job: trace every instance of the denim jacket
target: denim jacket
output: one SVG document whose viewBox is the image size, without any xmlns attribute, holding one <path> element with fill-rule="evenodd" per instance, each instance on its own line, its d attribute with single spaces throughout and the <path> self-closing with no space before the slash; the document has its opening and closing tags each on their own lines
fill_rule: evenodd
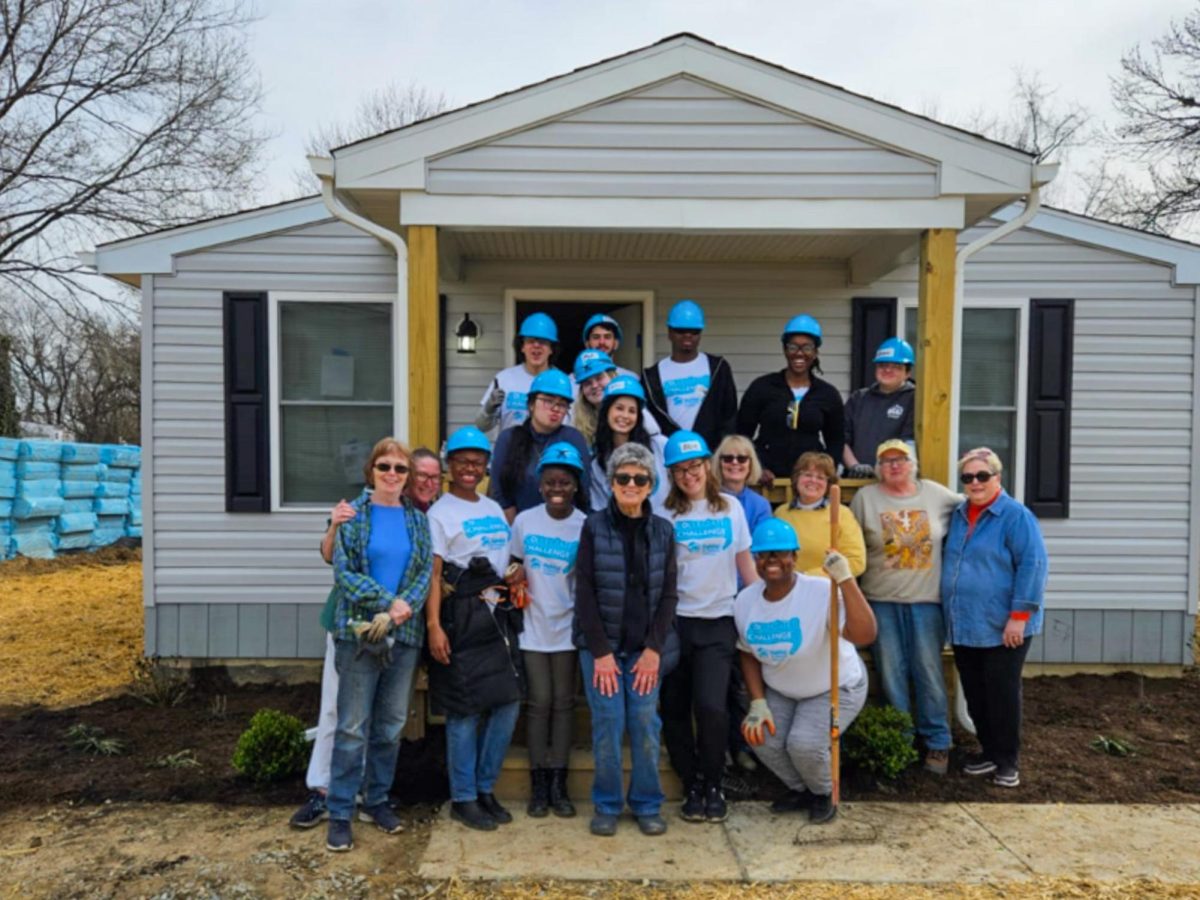
<svg viewBox="0 0 1200 900">
<path fill-rule="evenodd" d="M 944 549 L 941 582 L 941 600 L 946 619 L 948 640 L 951 644 L 973 647 L 1002 646 L 1002 633 L 1012 611 L 1027 612 L 1031 615 L 1025 625 L 1026 638 L 1041 632 L 1048 563 L 1044 541 L 1036 518 L 1026 507 L 1002 491 L 992 504 L 981 512 L 973 530 L 968 537 L 967 502 L 960 504 L 952 514 Z"/>
</svg>

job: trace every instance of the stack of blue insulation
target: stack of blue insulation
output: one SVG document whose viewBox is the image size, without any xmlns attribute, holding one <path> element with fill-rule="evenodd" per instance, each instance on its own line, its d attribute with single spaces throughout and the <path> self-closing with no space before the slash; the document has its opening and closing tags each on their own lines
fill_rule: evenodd
<svg viewBox="0 0 1200 900">
<path fill-rule="evenodd" d="M 140 448 L 134 446 L 104 445 L 99 447 L 99 460 L 105 467 L 104 475 L 98 486 L 94 507 L 98 520 L 93 536 L 92 547 L 101 547 L 112 543 L 126 536 L 132 508 L 131 501 L 133 477 L 140 465 Z M 140 536 L 140 486 L 139 482 L 139 517 L 138 536 Z"/>
<path fill-rule="evenodd" d="M 64 509 L 63 484 L 61 477 L 62 443 L 23 440 L 18 447 L 16 466 L 16 485 L 12 515 L 11 549 L 15 554 L 37 558 L 53 558 L 57 546 L 56 533 L 57 521 Z"/>
<path fill-rule="evenodd" d="M 12 554 L 10 537 L 12 529 L 12 512 L 16 489 L 16 464 L 19 442 L 14 439 L 0 437 L 0 561 L 9 558 Z"/>
</svg>

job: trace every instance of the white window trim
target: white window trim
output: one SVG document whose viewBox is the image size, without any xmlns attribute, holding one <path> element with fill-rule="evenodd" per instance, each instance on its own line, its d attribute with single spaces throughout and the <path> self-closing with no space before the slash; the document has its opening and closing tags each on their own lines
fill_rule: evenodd
<svg viewBox="0 0 1200 900">
<path fill-rule="evenodd" d="M 1012 471 L 1012 497 L 1024 503 L 1024 491 L 1026 456 L 1028 368 L 1029 300 L 1025 298 L 964 298 L 963 308 L 998 309 L 1015 309 L 1019 311 L 1016 355 L 1017 365 L 1016 401 L 1014 445 L 1014 459 L 1001 461 Z M 961 358 L 957 356 L 953 362 L 953 379 L 950 445 L 952 449 L 952 466 L 957 457 L 961 400 Z M 897 305 L 897 335 L 905 335 L 908 314 L 916 314 L 918 303 L 917 297 L 901 297 Z M 952 484 L 951 488 L 957 490 L 957 485 Z"/>
<path fill-rule="evenodd" d="M 505 357 L 516 336 L 516 305 L 518 301 L 527 302 L 533 301 L 587 303 L 640 303 L 642 307 L 642 369 L 648 368 L 655 363 L 654 342 L 654 326 L 655 296 L 653 291 L 522 289 L 518 288 L 505 290 L 503 322 Z M 566 371 L 570 370 L 573 360 L 566 363 Z"/>
<path fill-rule="evenodd" d="M 392 345 L 393 435 L 401 432 L 400 411 L 397 399 L 401 394 L 399 369 L 396 365 L 396 349 L 401 338 L 395 293 L 293 292 L 268 292 L 269 422 L 271 485 L 271 513 L 310 513 L 315 510 L 326 511 L 330 504 L 297 504 L 281 505 L 282 469 L 280 415 L 280 391 L 281 381 L 279 343 L 279 307 L 281 303 L 304 302 L 335 303 L 373 303 L 390 305 L 392 309 Z"/>
</svg>

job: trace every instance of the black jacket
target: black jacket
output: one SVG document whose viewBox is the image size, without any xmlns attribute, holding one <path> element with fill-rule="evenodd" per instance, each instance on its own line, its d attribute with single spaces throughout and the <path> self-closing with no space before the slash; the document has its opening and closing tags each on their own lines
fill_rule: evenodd
<svg viewBox="0 0 1200 900">
<path fill-rule="evenodd" d="M 523 626 L 523 614 L 505 601 L 494 606 L 480 598 L 481 590 L 503 582 L 486 559 L 477 556 L 466 569 L 446 562 L 443 569 L 443 583 L 453 588 L 451 593 L 444 593 L 440 609 L 440 621 L 450 643 L 450 665 L 444 665 L 428 657 L 428 673 L 433 702 L 441 711 L 454 716 L 475 715 L 521 699 L 524 691 L 524 673 L 518 638 Z"/>
<path fill-rule="evenodd" d="M 724 358 L 713 354 L 707 354 L 710 366 L 710 387 L 698 410 L 692 430 L 703 436 L 713 451 L 723 438 L 736 430 L 737 404 L 737 391 L 730 366 Z M 643 382 L 647 395 L 647 406 L 657 421 L 664 436 L 668 437 L 682 428 L 670 416 L 658 364 L 643 371 Z"/>
<path fill-rule="evenodd" d="M 915 439 L 914 424 L 915 384 L 908 380 L 895 392 L 885 393 L 879 389 L 878 382 L 851 393 L 845 405 L 845 442 L 854 453 L 860 464 L 873 465 L 876 460 L 876 450 L 883 441 L 894 438 L 911 441 Z"/>
<path fill-rule="evenodd" d="M 830 383 L 811 375 L 811 386 L 799 405 L 798 416 L 794 412 L 794 397 L 782 370 L 759 377 L 751 384 L 743 397 L 737 417 L 737 432 L 752 439 L 764 470 L 768 469 L 777 477 L 789 477 L 795 461 L 806 451 L 828 452 L 836 465 L 841 465 L 844 442 L 844 407 L 840 393 Z"/>
</svg>

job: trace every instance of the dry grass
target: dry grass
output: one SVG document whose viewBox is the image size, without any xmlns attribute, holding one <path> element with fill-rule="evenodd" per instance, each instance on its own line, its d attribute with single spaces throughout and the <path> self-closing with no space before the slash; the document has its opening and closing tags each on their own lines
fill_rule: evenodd
<svg viewBox="0 0 1200 900">
<path fill-rule="evenodd" d="M 42 706 L 57 707 L 80 705 L 117 693 L 128 684 L 143 647 L 141 550 L 110 548 L 91 554 L 78 554 L 53 560 L 29 560 L 20 558 L 0 563 L 0 707 Z"/>
</svg>

